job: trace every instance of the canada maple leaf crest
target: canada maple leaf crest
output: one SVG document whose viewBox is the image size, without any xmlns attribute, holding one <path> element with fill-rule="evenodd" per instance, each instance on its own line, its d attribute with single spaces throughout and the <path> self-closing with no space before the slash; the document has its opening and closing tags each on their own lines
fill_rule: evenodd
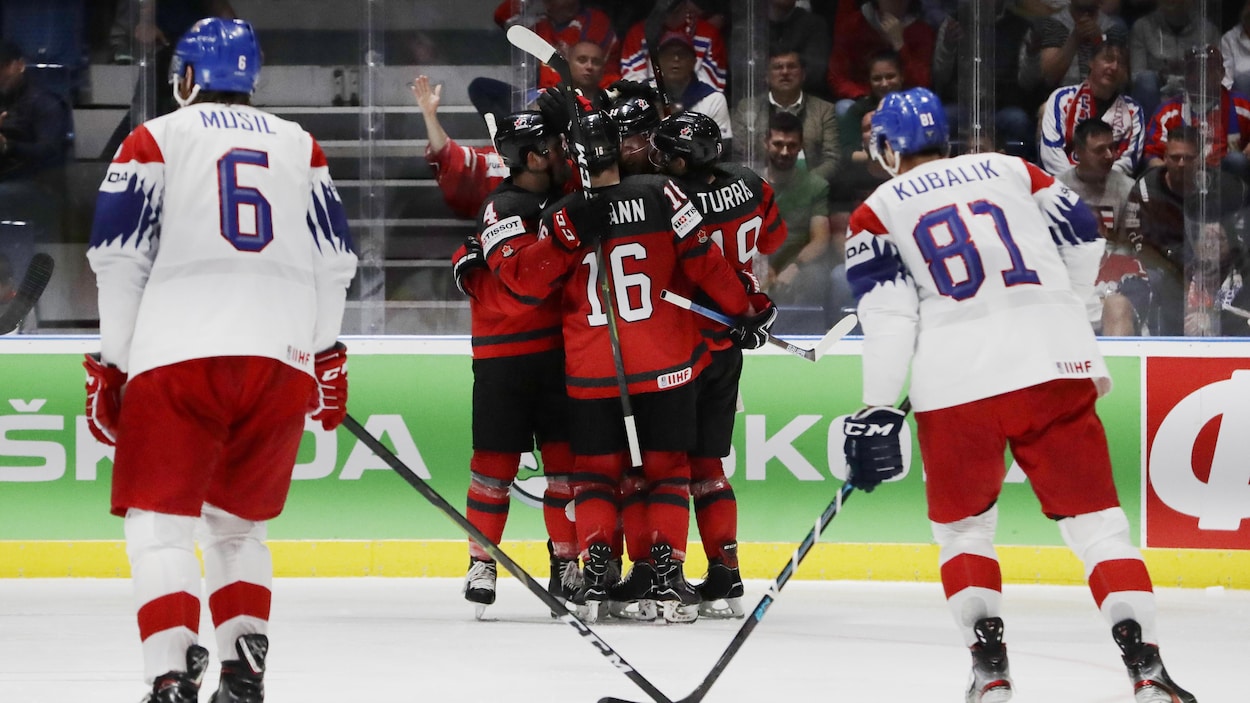
<svg viewBox="0 0 1250 703">
<path fill-rule="evenodd" d="M 689 126 L 683 126 L 679 132 L 679 137 L 688 140 L 693 138 L 693 129 Z"/>
</svg>

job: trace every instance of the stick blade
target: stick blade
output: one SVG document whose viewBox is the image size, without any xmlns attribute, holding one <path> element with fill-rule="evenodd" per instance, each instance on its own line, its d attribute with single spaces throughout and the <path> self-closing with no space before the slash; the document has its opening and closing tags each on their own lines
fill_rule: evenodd
<svg viewBox="0 0 1250 703">
<path fill-rule="evenodd" d="M 556 54 L 556 49 L 549 43 L 530 29 L 521 25 L 514 25 L 506 31 L 507 39 L 512 45 L 545 63 L 550 65 L 552 56 Z"/>
<path fill-rule="evenodd" d="M 845 336 L 855 327 L 858 322 L 856 314 L 852 313 L 847 315 L 837 322 L 821 339 L 813 349 L 814 359 L 818 360 L 841 339 Z"/>
</svg>

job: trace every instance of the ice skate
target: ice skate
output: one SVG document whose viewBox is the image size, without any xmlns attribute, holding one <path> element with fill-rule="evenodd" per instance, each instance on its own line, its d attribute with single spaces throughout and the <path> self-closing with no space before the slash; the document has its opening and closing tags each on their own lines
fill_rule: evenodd
<svg viewBox="0 0 1250 703">
<path fill-rule="evenodd" d="M 1002 642 L 1003 632 L 1003 620 L 997 617 L 979 619 L 972 627 L 979 642 L 971 647 L 973 661 L 965 703 L 1005 703 L 1012 698 L 1012 684 L 1009 671 L 1006 645 Z"/>
<path fill-rule="evenodd" d="M 582 575 L 577 558 L 565 559 L 555 556 L 550 540 L 548 540 L 548 547 L 550 558 L 550 565 L 548 591 L 561 603 L 567 606 L 582 584 Z M 552 617 L 559 617 L 560 613 L 552 612 Z"/>
<path fill-rule="evenodd" d="M 610 545 L 604 543 L 596 543 L 589 546 L 582 573 L 583 583 L 572 599 L 579 617 L 589 623 L 597 622 L 606 612 L 606 604 L 612 584 L 610 575 L 612 558 Z"/>
<path fill-rule="evenodd" d="M 463 591 L 466 600 L 475 604 L 475 617 L 479 620 L 483 619 L 486 607 L 494 603 L 496 595 L 497 568 L 495 562 L 473 558 L 466 576 Z"/>
<path fill-rule="evenodd" d="M 268 648 L 267 636 L 260 634 L 248 634 L 237 638 L 235 645 L 238 659 L 221 661 L 221 675 L 219 687 L 209 703 L 264 703 L 264 690 L 263 679 Z"/>
<path fill-rule="evenodd" d="M 1129 677 L 1133 684 L 1136 703 L 1197 703 L 1197 698 L 1179 686 L 1171 679 L 1162 662 L 1157 645 L 1142 642 L 1141 627 L 1137 621 L 1128 619 L 1114 625 L 1112 629 L 1112 637 L 1123 652 L 1122 658 L 1127 668 Z"/>
<path fill-rule="evenodd" d="M 152 691 L 145 696 L 140 703 L 197 703 L 200 685 L 209 661 L 209 653 L 205 648 L 198 645 L 192 645 L 187 650 L 186 656 L 187 664 L 186 671 L 171 671 L 154 679 Z"/>
<path fill-rule="evenodd" d="M 744 616 L 742 601 L 744 594 L 744 587 L 737 564 L 737 544 L 724 545 L 725 558 L 715 557 L 709 560 L 708 572 L 704 581 L 696 587 L 702 600 L 698 609 L 701 616 L 713 618 L 740 618 Z"/>
<path fill-rule="evenodd" d="M 671 623 L 690 623 L 698 619 L 700 596 L 693 586 L 687 581 L 683 571 L 683 563 L 673 558 L 671 546 L 665 544 L 656 544 L 651 548 L 652 562 L 656 575 L 654 595 L 663 613 L 664 621 Z"/>
<path fill-rule="evenodd" d="M 633 562 L 627 577 L 609 591 L 610 602 L 609 607 L 612 615 L 618 619 L 648 622 L 655 621 L 658 613 L 656 602 L 652 596 L 655 583 L 655 569 L 651 563 L 644 561 Z"/>
</svg>

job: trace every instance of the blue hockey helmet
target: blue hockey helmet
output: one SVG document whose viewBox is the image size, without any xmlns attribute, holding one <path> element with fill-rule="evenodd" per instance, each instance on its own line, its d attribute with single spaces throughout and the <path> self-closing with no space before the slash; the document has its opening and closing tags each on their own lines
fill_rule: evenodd
<svg viewBox="0 0 1250 703">
<path fill-rule="evenodd" d="M 194 83 L 201 90 L 244 93 L 249 95 L 255 90 L 262 64 L 260 48 L 251 24 L 243 20 L 211 17 L 196 22 L 178 41 L 170 66 L 171 80 L 176 83 L 182 76 L 187 65 L 192 66 Z"/>
<path fill-rule="evenodd" d="M 870 146 L 874 157 L 894 175 L 897 170 L 897 164 L 887 164 L 884 160 L 884 145 L 888 144 L 897 156 L 913 154 L 932 149 L 945 150 L 949 145 L 949 131 L 944 108 L 939 98 L 930 90 L 920 87 L 887 94 L 872 116 Z"/>
</svg>

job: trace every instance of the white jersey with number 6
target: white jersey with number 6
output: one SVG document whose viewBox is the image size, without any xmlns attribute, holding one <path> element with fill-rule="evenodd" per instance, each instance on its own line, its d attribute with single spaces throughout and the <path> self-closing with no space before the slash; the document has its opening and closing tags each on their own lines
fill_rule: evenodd
<svg viewBox="0 0 1250 703">
<path fill-rule="evenodd" d="M 863 356 L 864 402 L 870 406 L 896 403 L 911 368 L 911 405 L 918 411 L 946 408 L 1060 378 L 1094 378 L 1105 393 L 1111 384 L 1090 325 L 1087 307 L 1098 304 L 1092 288 L 1104 245 L 1091 211 L 1069 188 L 1022 159 L 996 154 L 976 154 L 926 162 L 882 184 L 851 216 L 846 247 L 847 277 L 859 302 L 858 311 L 865 333 Z"/>
<path fill-rule="evenodd" d="M 324 154 L 311 136 L 296 124 L 248 106 L 198 102 L 141 125 L 128 136 L 113 159 L 99 191 L 88 257 L 98 280 L 102 358 L 135 376 L 149 369 L 195 358 L 230 356 L 256 356 L 277 359 L 311 374 L 314 354 L 334 344 L 340 330 L 347 287 L 355 274 L 356 262 L 342 204 L 330 178 Z"/>
</svg>

